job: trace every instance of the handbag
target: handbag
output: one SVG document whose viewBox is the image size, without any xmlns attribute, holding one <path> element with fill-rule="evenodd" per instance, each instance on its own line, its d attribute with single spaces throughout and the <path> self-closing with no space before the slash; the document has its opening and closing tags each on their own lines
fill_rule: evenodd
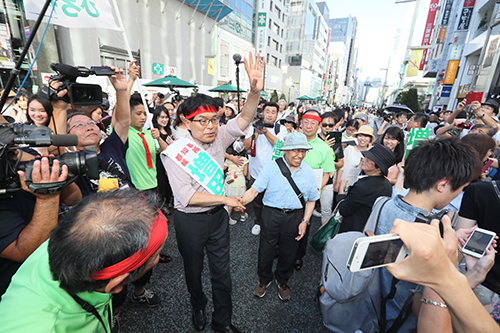
<svg viewBox="0 0 500 333">
<path fill-rule="evenodd" d="M 337 235 L 341 225 L 343 218 L 341 215 L 339 218 L 336 217 L 339 209 L 340 203 L 344 200 L 341 200 L 327 220 L 321 226 L 314 235 L 311 240 L 310 245 L 320 254 L 322 255 L 328 241 Z"/>
</svg>

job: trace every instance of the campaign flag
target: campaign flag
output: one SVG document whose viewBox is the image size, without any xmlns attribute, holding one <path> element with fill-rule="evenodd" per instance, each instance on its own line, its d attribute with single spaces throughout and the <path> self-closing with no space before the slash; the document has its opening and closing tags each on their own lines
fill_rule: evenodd
<svg viewBox="0 0 500 333">
<path fill-rule="evenodd" d="M 404 159 L 406 160 L 407 157 L 410 151 L 417 146 L 420 141 L 423 141 L 428 140 L 431 132 L 431 129 L 427 128 L 413 128 L 408 135 L 407 135 L 405 144 L 406 148 Z"/>
<path fill-rule="evenodd" d="M 56 2 L 52 2 L 44 17 L 43 22 L 48 22 L 53 6 L 55 10 L 49 23 L 69 28 L 102 28 L 114 30 L 121 30 L 115 21 L 113 14 L 112 7 L 108 0 L 60 0 Z M 24 0 L 26 18 L 30 20 L 36 20 L 41 12 L 44 2 L 39 0 Z"/>
</svg>

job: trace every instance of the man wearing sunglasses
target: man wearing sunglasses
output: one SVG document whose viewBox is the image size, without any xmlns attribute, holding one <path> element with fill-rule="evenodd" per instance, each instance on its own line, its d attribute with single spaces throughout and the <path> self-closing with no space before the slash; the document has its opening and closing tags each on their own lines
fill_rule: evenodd
<svg viewBox="0 0 500 333">
<path fill-rule="evenodd" d="M 333 198 L 333 183 L 329 186 L 325 188 L 330 178 L 330 174 L 335 173 L 334 156 L 333 151 L 328 144 L 321 140 L 317 134 L 322 122 L 318 106 L 314 106 L 305 112 L 302 118 L 302 129 L 307 138 L 308 144 L 312 149 L 304 159 L 305 162 L 318 173 L 322 173 L 321 183 L 317 185 L 321 192 L 320 200 L 321 206 L 321 220 L 323 224 L 331 213 L 331 209 Z M 308 225 L 305 236 L 301 239 L 297 252 L 295 264 L 295 269 L 300 270 L 303 263 L 303 258 L 306 253 L 309 230 Z"/>
</svg>

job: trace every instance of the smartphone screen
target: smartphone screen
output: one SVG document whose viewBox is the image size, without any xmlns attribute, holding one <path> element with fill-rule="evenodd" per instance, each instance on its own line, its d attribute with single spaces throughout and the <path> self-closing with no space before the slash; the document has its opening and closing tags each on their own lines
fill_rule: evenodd
<svg viewBox="0 0 500 333">
<path fill-rule="evenodd" d="M 395 240 L 390 240 L 379 242 L 370 243 L 367 250 L 364 258 L 360 268 L 362 269 L 376 266 L 385 265 L 390 263 L 395 262 L 400 252 L 401 248 L 404 244 L 400 238 Z"/>
<path fill-rule="evenodd" d="M 490 234 L 484 233 L 475 229 L 473 233 L 465 245 L 463 249 L 482 256 L 487 248 L 488 248 L 492 240 L 495 236 L 494 234 Z"/>
</svg>

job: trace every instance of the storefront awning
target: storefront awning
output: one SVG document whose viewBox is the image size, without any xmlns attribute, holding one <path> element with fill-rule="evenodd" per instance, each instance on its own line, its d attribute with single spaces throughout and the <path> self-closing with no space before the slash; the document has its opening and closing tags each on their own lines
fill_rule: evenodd
<svg viewBox="0 0 500 333">
<path fill-rule="evenodd" d="M 218 22 L 219 21 L 233 11 L 232 9 L 224 4 L 224 3 L 218 0 L 183 0 L 183 2 L 189 5 L 199 11 L 209 16 Z"/>
</svg>

